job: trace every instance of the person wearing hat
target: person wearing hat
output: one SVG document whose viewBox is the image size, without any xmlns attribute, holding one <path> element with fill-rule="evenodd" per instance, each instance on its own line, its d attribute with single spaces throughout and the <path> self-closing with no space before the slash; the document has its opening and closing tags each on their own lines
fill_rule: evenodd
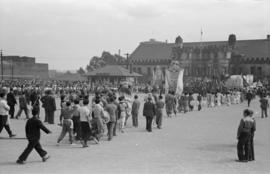
<svg viewBox="0 0 270 174">
<path fill-rule="evenodd" d="M 252 115 L 252 111 L 248 109 L 245 109 L 243 113 L 243 117 L 244 116 L 240 121 L 240 123 L 238 127 L 237 136 L 238 141 L 237 146 L 237 151 L 239 162 L 247 162 L 249 158 L 250 146 L 250 142 L 252 130 L 255 130 L 255 125 L 254 121 L 251 117 Z"/>
<path fill-rule="evenodd" d="M 152 132 L 152 123 L 153 119 L 156 114 L 156 108 L 154 103 L 152 102 L 152 98 L 150 97 L 148 97 L 148 99 L 144 104 L 143 111 L 143 115 L 146 119 L 146 129 L 148 132 Z"/>
</svg>

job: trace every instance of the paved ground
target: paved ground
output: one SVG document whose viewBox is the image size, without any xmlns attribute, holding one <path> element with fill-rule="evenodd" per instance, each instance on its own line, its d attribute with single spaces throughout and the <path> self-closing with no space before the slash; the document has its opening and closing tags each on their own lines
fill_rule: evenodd
<svg viewBox="0 0 270 174">
<path fill-rule="evenodd" d="M 255 136 L 255 154 L 256 161 L 247 163 L 234 162 L 237 158 L 236 153 L 236 132 L 245 104 L 240 104 L 229 107 L 225 106 L 209 109 L 205 108 L 200 112 L 197 111 L 185 114 L 179 114 L 177 117 L 164 119 L 164 125 L 162 130 L 154 129 L 152 133 L 145 132 L 145 123 L 144 118 L 140 116 L 139 125 L 138 129 L 132 128 L 128 128 L 124 134 L 120 133 L 110 143 L 104 138 L 100 145 L 91 144 L 89 148 L 81 148 L 81 145 L 69 146 L 67 136 L 59 147 L 56 146 L 56 140 L 61 130 L 60 126 L 54 125 L 47 125 L 54 133 L 49 135 L 42 134 L 42 143 L 44 148 L 50 153 L 51 158 L 44 164 L 34 150 L 29 157 L 26 165 L 17 165 L 15 162 L 18 156 L 23 150 L 28 142 L 24 139 L 19 139 L 25 136 L 24 130 L 25 120 L 12 120 L 12 128 L 17 134 L 18 139 L 2 138 L 7 136 L 5 131 L 2 132 L 0 140 L 0 174 L 18 173 L 22 174 L 39 173 L 49 174 L 53 173 L 57 174 L 66 173 L 115 173 L 119 174 L 132 173 L 177 173 L 189 173 L 187 174 L 197 173 L 202 174 L 207 173 L 211 173 L 215 174 L 220 173 L 241 174 L 258 173 L 270 173 L 270 119 L 259 119 L 259 112 L 256 117 L 257 125 L 257 130 Z M 259 105 L 257 100 L 252 103 L 252 109 L 259 111 Z M 131 119 L 128 124 L 131 125 Z"/>
</svg>

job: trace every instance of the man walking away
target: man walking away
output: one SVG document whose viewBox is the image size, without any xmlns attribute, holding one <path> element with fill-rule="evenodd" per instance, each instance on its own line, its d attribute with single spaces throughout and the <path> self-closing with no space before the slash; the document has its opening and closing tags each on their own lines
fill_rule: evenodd
<svg viewBox="0 0 270 174">
<path fill-rule="evenodd" d="M 152 98 L 150 97 L 147 98 L 149 99 L 145 102 L 143 110 L 143 116 L 145 116 L 146 120 L 146 129 L 148 132 L 152 132 L 152 123 L 153 119 L 156 114 L 156 112 L 155 105 L 151 102 Z"/>
<path fill-rule="evenodd" d="M 113 131 L 116 121 L 116 113 L 117 107 L 114 103 L 114 98 L 113 96 L 109 98 L 109 103 L 106 105 L 105 110 L 109 113 L 110 117 L 110 119 L 108 123 L 107 122 L 108 137 L 109 142 L 112 139 L 113 135 Z"/>
<path fill-rule="evenodd" d="M 135 94 L 134 99 L 132 106 L 132 112 L 131 110 L 132 115 L 132 118 L 133 126 L 137 128 L 138 126 L 138 114 L 140 106 L 140 101 L 138 100 L 138 96 L 136 95 Z"/>
<path fill-rule="evenodd" d="M 250 107 L 250 104 L 253 96 L 250 90 L 249 90 L 246 95 L 246 98 L 248 103 L 248 107 Z"/>
<path fill-rule="evenodd" d="M 261 116 L 262 118 L 267 117 L 268 117 L 267 110 L 268 107 L 269 109 L 269 103 L 265 96 L 263 95 L 260 100 L 261 106 L 260 104 L 261 110 Z"/>
<path fill-rule="evenodd" d="M 162 100 L 163 98 L 160 94 L 158 101 L 156 103 L 156 120 L 157 128 L 160 129 L 162 128 L 163 112 L 163 109 L 165 104 Z"/>
</svg>

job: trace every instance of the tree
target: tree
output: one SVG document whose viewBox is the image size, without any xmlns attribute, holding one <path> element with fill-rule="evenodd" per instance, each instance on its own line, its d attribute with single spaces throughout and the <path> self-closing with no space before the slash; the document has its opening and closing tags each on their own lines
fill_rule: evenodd
<svg viewBox="0 0 270 174">
<path fill-rule="evenodd" d="M 86 71 L 89 72 L 99 68 L 103 67 L 107 65 L 124 64 L 126 62 L 126 58 L 123 57 L 119 55 L 113 55 L 109 52 L 105 51 L 103 51 L 101 57 L 96 56 L 92 57 L 89 63 L 86 67 Z"/>
<path fill-rule="evenodd" d="M 78 74 L 85 74 L 85 71 L 81 66 L 77 71 Z"/>
</svg>

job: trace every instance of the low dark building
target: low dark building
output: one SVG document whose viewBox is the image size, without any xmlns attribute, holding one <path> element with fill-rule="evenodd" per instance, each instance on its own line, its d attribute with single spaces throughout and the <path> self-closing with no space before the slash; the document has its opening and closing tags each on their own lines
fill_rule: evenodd
<svg viewBox="0 0 270 174">
<path fill-rule="evenodd" d="M 3 69 L 3 78 L 6 79 L 29 79 L 33 78 L 44 79 L 48 79 L 49 77 L 48 68 L 48 64 L 42 63 L 37 63 L 35 62 L 35 58 L 31 57 L 10 56 L 4 56 L 2 57 Z M 0 72 L 2 72 L 1 67 L 0 65 Z"/>
</svg>

